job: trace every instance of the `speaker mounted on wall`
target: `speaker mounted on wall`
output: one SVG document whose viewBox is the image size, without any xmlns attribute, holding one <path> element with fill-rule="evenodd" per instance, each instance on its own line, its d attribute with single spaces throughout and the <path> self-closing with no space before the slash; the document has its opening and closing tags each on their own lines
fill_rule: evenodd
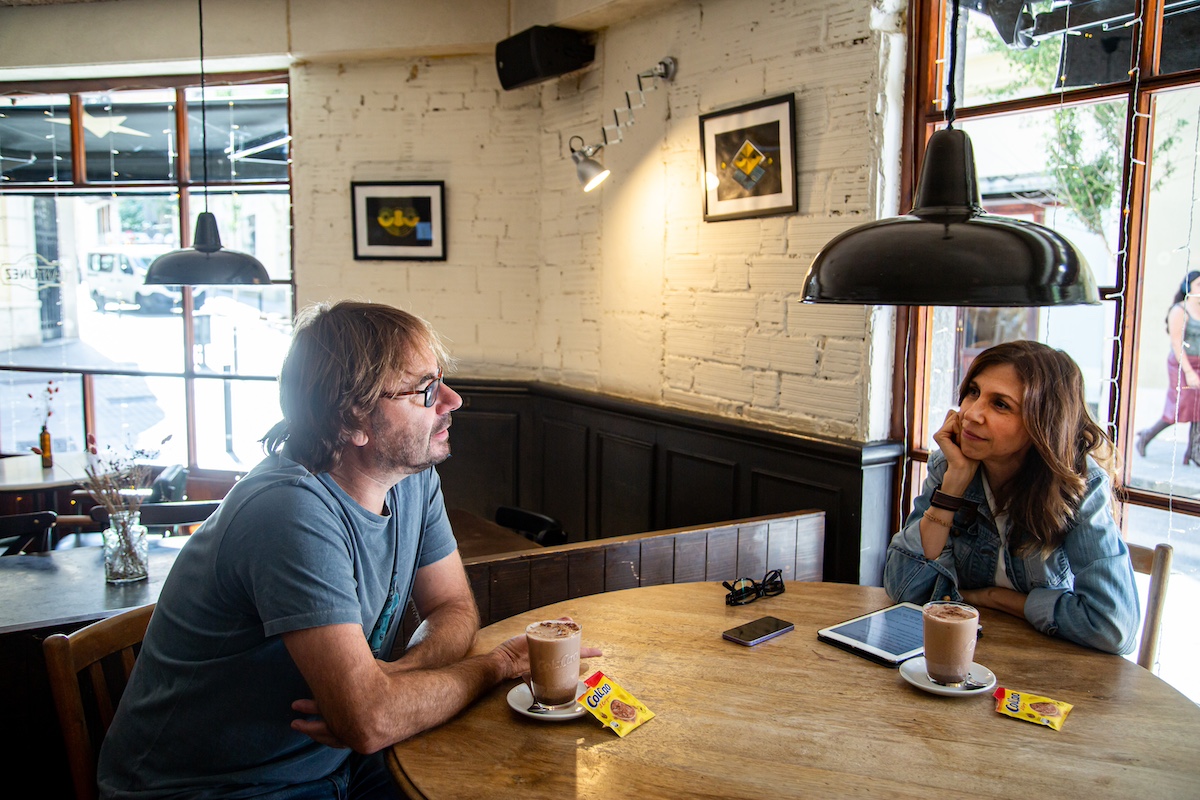
<svg viewBox="0 0 1200 800">
<path fill-rule="evenodd" d="M 506 91 L 551 79 L 586 66 L 594 60 L 594 49 L 589 32 L 574 30 L 552 26 L 534 26 L 497 44 L 495 51 L 496 66 L 501 85 Z"/>
</svg>

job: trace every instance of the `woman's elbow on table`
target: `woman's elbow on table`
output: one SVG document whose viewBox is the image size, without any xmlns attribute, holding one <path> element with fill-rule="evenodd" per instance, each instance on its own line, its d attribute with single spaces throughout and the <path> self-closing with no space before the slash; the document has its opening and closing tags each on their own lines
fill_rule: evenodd
<svg viewBox="0 0 1200 800">
<path fill-rule="evenodd" d="M 923 603 L 930 598 L 937 575 L 928 560 L 893 544 L 887 550 L 885 562 L 883 584 L 888 595 L 894 602 L 912 602 Z"/>
<path fill-rule="evenodd" d="M 1105 604 L 1106 607 L 1098 607 L 1074 592 L 1035 588 L 1030 594 L 1026 604 L 1026 616 L 1034 627 L 1051 636 L 1056 636 L 1093 649 L 1118 655 L 1127 655 L 1135 650 L 1140 619 L 1136 607 L 1128 610 L 1117 604 Z M 1037 613 L 1036 608 L 1052 595 L 1054 600 L 1049 618 Z"/>
<path fill-rule="evenodd" d="M 1116 610 L 1112 613 L 1099 616 L 1093 625 L 1092 648 L 1119 655 L 1127 655 L 1134 652 L 1137 646 L 1140 621 L 1140 616 L 1135 610 L 1132 615 L 1121 610 Z"/>
<path fill-rule="evenodd" d="M 1131 653 L 1135 650 L 1137 642 L 1137 626 L 1130 627 L 1121 625 L 1117 620 L 1102 618 L 1094 622 L 1086 631 L 1072 631 L 1070 636 L 1060 628 L 1059 633 L 1070 640 L 1088 647 L 1104 652 L 1123 656 Z"/>
</svg>

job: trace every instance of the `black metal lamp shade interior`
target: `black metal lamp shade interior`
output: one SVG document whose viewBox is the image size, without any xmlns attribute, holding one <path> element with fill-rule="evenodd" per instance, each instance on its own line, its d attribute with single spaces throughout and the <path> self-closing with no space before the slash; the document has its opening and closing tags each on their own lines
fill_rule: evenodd
<svg viewBox="0 0 1200 800">
<path fill-rule="evenodd" d="M 1100 303 L 1097 287 L 1084 255 L 1068 240 L 1053 230 L 1032 222 L 987 214 L 982 210 L 971 142 L 962 130 L 946 129 L 936 132 L 929 141 L 913 210 L 907 215 L 864 224 L 835 237 L 816 256 L 805 279 L 803 297 L 806 302 L 862 304 L 965 306 L 1035 306 Z"/>
<path fill-rule="evenodd" d="M 222 249 L 215 216 L 209 212 L 201 212 L 197 218 L 194 247 L 169 252 L 154 260 L 148 269 L 145 284 L 185 285 L 262 285 L 271 283 L 270 278 L 263 264 L 255 257 L 245 253 Z"/>
</svg>

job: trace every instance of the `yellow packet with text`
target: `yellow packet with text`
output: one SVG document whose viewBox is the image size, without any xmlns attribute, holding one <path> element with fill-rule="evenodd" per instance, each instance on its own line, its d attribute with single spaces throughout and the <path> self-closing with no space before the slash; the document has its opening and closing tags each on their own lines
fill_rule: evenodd
<svg viewBox="0 0 1200 800">
<path fill-rule="evenodd" d="M 587 690 L 578 698 L 578 702 L 605 725 L 623 737 L 646 721 L 654 717 L 653 712 L 618 684 L 598 671 L 585 680 Z"/>
<path fill-rule="evenodd" d="M 1006 689 L 1000 686 L 993 694 L 997 701 L 996 711 L 1007 716 L 1050 727 L 1057 731 L 1061 729 L 1067 715 L 1074 705 L 1018 690 Z"/>
</svg>

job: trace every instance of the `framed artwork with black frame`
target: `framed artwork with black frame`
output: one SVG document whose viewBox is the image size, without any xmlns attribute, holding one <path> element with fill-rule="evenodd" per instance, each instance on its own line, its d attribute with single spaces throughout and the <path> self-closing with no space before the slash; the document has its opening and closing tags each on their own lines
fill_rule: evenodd
<svg viewBox="0 0 1200 800">
<path fill-rule="evenodd" d="M 798 207 L 796 179 L 795 114 L 795 96 L 787 95 L 766 99 L 700 116 L 701 149 L 704 168 L 704 221 L 723 221 L 795 212 Z"/>
<path fill-rule="evenodd" d="M 352 214 L 354 237 L 354 259 L 359 260 L 391 259 L 397 260 L 444 261 L 446 256 L 444 181 L 394 181 L 390 182 L 352 182 Z"/>
</svg>

